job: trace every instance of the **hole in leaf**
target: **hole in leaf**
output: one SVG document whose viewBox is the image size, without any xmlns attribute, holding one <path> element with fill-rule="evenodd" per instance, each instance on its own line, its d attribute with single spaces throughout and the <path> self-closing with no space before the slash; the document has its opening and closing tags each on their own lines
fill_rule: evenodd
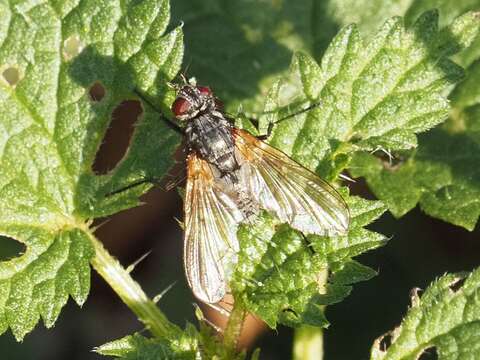
<svg viewBox="0 0 480 360">
<path fill-rule="evenodd" d="M 420 295 L 422 291 L 422 289 L 417 287 L 410 289 L 410 295 L 411 305 L 412 307 L 417 306 L 419 306 L 420 302 Z"/>
<path fill-rule="evenodd" d="M 420 356 L 418 359 L 419 360 L 438 360 L 438 355 L 437 351 L 435 347 L 431 347 L 424 350 L 424 351 Z"/>
<path fill-rule="evenodd" d="M 93 167 L 93 171 L 98 174 L 105 174 L 115 168 L 115 167 L 123 157 L 128 149 L 133 132 L 135 123 L 142 114 L 143 110 L 140 102 L 136 100 L 128 100 L 119 104 L 112 113 L 112 120 L 101 145 L 97 152 Z"/>
<path fill-rule="evenodd" d="M 15 239 L 4 236 L 0 236 L 0 261 L 7 261 L 11 259 L 21 255 L 26 251 L 26 247 L 21 243 Z"/>
<path fill-rule="evenodd" d="M 450 289 L 454 292 L 456 292 L 462 288 L 464 284 L 466 279 L 464 278 L 459 278 L 453 283 L 449 285 Z"/>
<path fill-rule="evenodd" d="M 382 351 L 386 351 L 391 345 L 392 340 L 392 336 L 391 333 L 384 334 L 380 341 L 379 346 L 380 350 Z"/>
<path fill-rule="evenodd" d="M 64 42 L 63 50 L 65 58 L 68 60 L 78 55 L 82 49 L 83 47 L 82 43 L 77 35 L 73 35 L 73 36 L 68 37 Z"/>
<path fill-rule="evenodd" d="M 290 308 L 286 308 L 282 310 L 285 313 L 289 313 L 295 316 L 296 317 L 298 317 L 298 315 L 296 311 Z"/>
<path fill-rule="evenodd" d="M 400 166 L 406 162 L 407 158 L 403 155 L 399 153 L 393 153 L 387 149 L 382 147 L 378 147 L 372 154 L 379 159 L 382 163 L 383 167 L 387 170 L 393 171 L 397 170 Z"/>
<path fill-rule="evenodd" d="M 18 69 L 10 66 L 5 69 L 2 73 L 2 75 L 4 79 L 10 86 L 14 87 L 19 82 L 20 78 L 20 73 Z"/>
<path fill-rule="evenodd" d="M 99 102 L 105 97 L 106 91 L 103 85 L 99 82 L 95 82 L 90 88 L 89 93 L 90 97 L 93 102 Z"/>
</svg>

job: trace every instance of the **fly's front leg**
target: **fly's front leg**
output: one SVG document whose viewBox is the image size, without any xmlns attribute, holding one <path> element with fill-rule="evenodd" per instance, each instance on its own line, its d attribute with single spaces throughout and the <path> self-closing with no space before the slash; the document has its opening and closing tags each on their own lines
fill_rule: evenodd
<svg viewBox="0 0 480 360">
<path fill-rule="evenodd" d="M 267 140 L 270 136 L 273 130 L 274 125 L 278 122 L 269 122 L 268 125 L 266 134 L 256 136 L 259 140 L 263 141 Z"/>
<path fill-rule="evenodd" d="M 267 140 L 271 136 L 274 126 L 282 122 L 309 111 L 319 106 L 321 103 L 314 103 L 301 110 L 291 114 L 289 114 L 280 119 L 268 123 L 267 129 L 266 133 L 261 135 L 257 135 L 256 138 L 262 141 Z M 259 119 L 249 116 L 244 115 L 246 114 L 238 114 L 235 116 L 228 114 L 226 114 L 229 121 L 234 125 L 234 119 L 241 116 L 249 121 L 255 128 L 258 133 L 259 129 L 260 123 Z M 271 113 L 267 112 L 260 115 L 266 115 Z"/>
<path fill-rule="evenodd" d="M 256 129 L 257 133 L 260 131 L 259 126 L 259 120 L 256 118 L 249 116 L 244 115 L 246 114 L 240 114 L 234 115 L 226 114 L 228 119 L 232 125 L 233 124 L 235 123 L 235 118 L 240 117 L 241 117 L 249 121 L 253 126 Z M 267 131 L 267 133 L 262 135 L 257 135 L 256 138 L 263 141 L 267 139 L 270 135 L 274 126 L 275 122 L 271 123 L 269 123 Z M 243 130 L 247 130 L 249 129 L 245 129 Z"/>
<path fill-rule="evenodd" d="M 284 117 L 280 119 L 273 122 L 269 122 L 268 125 L 266 134 L 261 135 L 257 136 L 258 139 L 264 141 L 268 139 L 272 133 L 274 126 L 286 120 L 293 118 L 298 115 L 302 114 L 311 110 L 319 106 L 321 104 L 319 103 L 314 103 L 303 109 L 297 112 L 287 115 Z M 258 119 L 257 121 L 257 130 L 258 128 Z"/>
<path fill-rule="evenodd" d="M 185 135 L 185 130 L 181 127 L 175 122 L 164 116 L 162 111 L 147 98 L 146 96 L 136 89 L 132 91 L 145 103 L 153 109 L 153 110 L 161 115 L 161 118 L 165 123 L 168 126 L 173 130 L 182 135 Z"/>
</svg>

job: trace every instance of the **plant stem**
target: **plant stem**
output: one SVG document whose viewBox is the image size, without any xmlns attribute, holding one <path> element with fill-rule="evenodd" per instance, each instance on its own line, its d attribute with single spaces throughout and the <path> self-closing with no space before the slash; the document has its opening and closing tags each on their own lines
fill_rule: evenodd
<svg viewBox="0 0 480 360">
<path fill-rule="evenodd" d="M 322 360 L 324 355 L 323 346 L 323 331 L 321 328 L 307 325 L 303 325 L 295 330 L 294 338 L 293 355 L 293 360 Z M 326 267 L 318 274 L 317 279 L 318 289 L 320 294 L 326 293 L 326 285 L 328 278 L 328 270 Z"/>
<path fill-rule="evenodd" d="M 117 259 L 110 255 L 99 240 L 89 232 L 96 254 L 92 261 L 92 266 L 103 278 L 128 307 L 135 313 L 138 318 L 154 336 L 166 339 L 175 337 L 182 332 L 178 327 L 169 321 L 156 305 L 145 293 L 137 282 L 133 280 L 129 273 L 122 266 Z"/>
<path fill-rule="evenodd" d="M 232 353 L 236 353 L 239 337 L 240 337 L 243 325 L 247 312 L 241 302 L 235 300 L 234 306 L 231 312 L 224 334 L 224 344 L 227 349 L 230 349 Z"/>
<path fill-rule="evenodd" d="M 305 325 L 303 325 L 295 330 L 294 339 L 293 360 L 319 360 L 323 359 L 323 331 L 321 328 Z"/>
</svg>

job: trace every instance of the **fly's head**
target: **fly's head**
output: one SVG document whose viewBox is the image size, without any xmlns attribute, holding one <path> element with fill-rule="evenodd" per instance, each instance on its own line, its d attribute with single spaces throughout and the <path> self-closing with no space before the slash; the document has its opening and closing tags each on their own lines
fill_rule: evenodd
<svg viewBox="0 0 480 360">
<path fill-rule="evenodd" d="M 210 112 L 218 110 L 218 102 L 208 87 L 198 86 L 187 84 L 181 87 L 177 94 L 176 99 L 172 105 L 171 109 L 178 121 L 187 121 L 193 119 L 201 113 Z"/>
</svg>

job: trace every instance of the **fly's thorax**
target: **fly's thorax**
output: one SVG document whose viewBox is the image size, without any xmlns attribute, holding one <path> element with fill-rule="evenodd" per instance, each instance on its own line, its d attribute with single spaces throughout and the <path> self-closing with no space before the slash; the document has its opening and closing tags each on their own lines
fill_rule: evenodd
<svg viewBox="0 0 480 360">
<path fill-rule="evenodd" d="M 198 153 L 202 158 L 212 165 L 219 169 L 222 174 L 226 174 L 231 172 L 238 168 L 238 163 L 235 154 L 235 146 L 232 134 L 232 127 L 228 120 L 224 118 L 222 114 L 217 114 L 210 113 L 206 114 L 202 114 L 191 120 L 187 123 L 186 130 L 186 136 L 187 146 Z"/>
</svg>

